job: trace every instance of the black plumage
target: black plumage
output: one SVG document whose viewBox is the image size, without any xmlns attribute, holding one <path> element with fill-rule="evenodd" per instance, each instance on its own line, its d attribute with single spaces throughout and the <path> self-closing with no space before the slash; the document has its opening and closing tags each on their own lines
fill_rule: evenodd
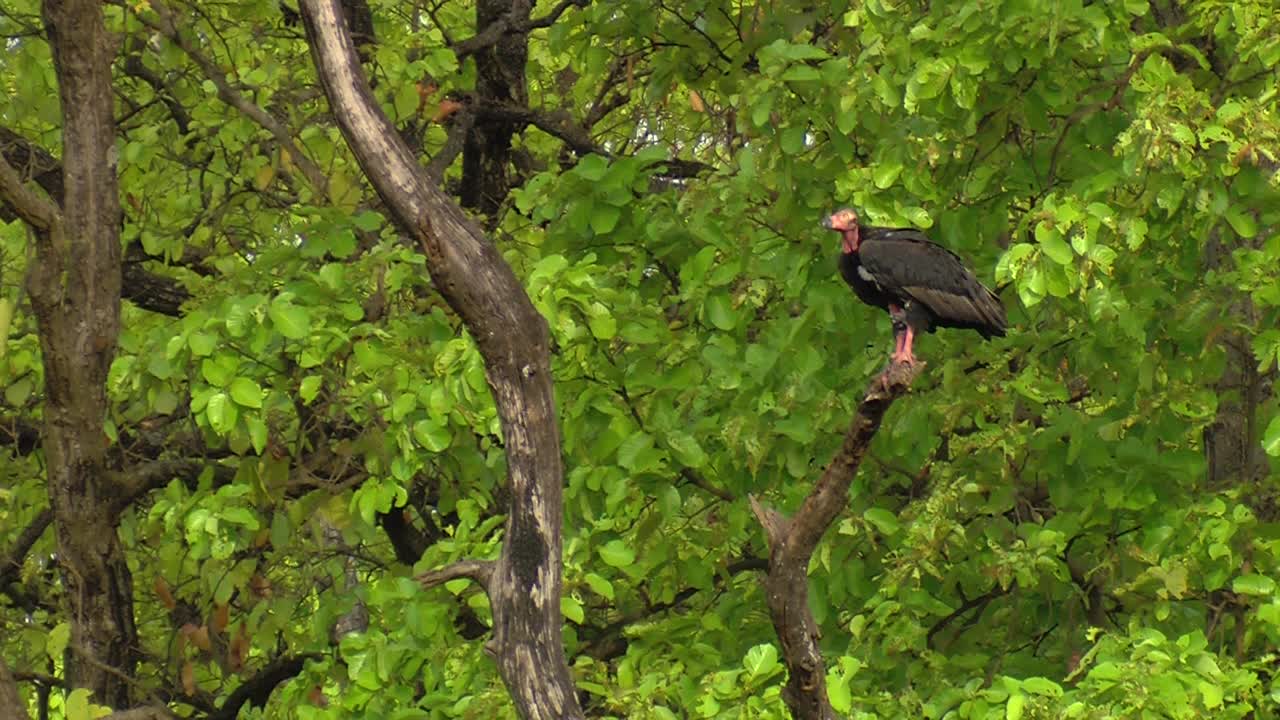
<svg viewBox="0 0 1280 720">
<path fill-rule="evenodd" d="M 912 347 L 915 335 L 944 327 L 976 330 L 985 338 L 1004 335 L 1007 327 L 1005 310 L 998 297 L 980 282 L 955 254 L 930 240 L 918 230 L 909 228 L 885 228 L 859 224 L 856 212 L 843 208 L 824 220 L 823 226 L 841 233 L 843 251 L 839 261 L 840 274 L 864 303 L 886 309 L 894 322 L 896 340 L 893 361 L 915 363 Z"/>
</svg>

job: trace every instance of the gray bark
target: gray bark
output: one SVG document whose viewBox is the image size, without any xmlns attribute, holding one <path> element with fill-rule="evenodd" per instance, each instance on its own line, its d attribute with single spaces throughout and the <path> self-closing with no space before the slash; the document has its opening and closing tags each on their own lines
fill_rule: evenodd
<svg viewBox="0 0 1280 720">
<path fill-rule="evenodd" d="M 494 619 L 494 636 L 489 645 L 519 713 L 525 719 L 582 718 L 561 642 L 559 604 L 562 581 L 562 472 L 560 443 L 550 366 L 548 325 L 533 306 L 517 277 L 477 226 L 431 181 L 375 102 L 360 67 L 337 0 L 303 0 L 301 7 L 314 62 L 335 116 L 355 156 L 399 226 L 423 250 L 434 285 L 464 323 L 484 359 L 488 384 L 497 406 L 507 451 L 510 506 L 500 558 L 484 573 Z"/>
</svg>

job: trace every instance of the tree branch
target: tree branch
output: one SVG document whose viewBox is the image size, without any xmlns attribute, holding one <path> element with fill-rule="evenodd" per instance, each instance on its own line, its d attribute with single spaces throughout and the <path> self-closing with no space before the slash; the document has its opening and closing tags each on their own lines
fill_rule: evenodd
<svg viewBox="0 0 1280 720">
<path fill-rule="evenodd" d="M 328 178 L 322 169 L 295 143 L 289 130 L 266 110 L 252 102 L 235 88 L 215 62 L 204 54 L 179 31 L 177 19 L 172 11 L 162 0 L 154 0 L 149 5 L 159 18 L 158 22 L 142 14 L 136 15 L 144 24 L 160 33 L 182 50 L 214 85 L 218 96 L 222 101 L 256 123 L 270 134 L 281 147 L 289 153 L 294 163 L 301 171 L 316 194 L 321 197 L 327 197 Z"/>
<path fill-rule="evenodd" d="M 922 364 L 913 367 L 894 363 L 868 387 L 845 436 L 844 443 L 794 516 L 788 519 L 751 498 L 752 508 L 766 532 L 770 548 L 769 570 L 764 581 L 767 603 L 789 673 L 783 697 L 795 717 L 804 720 L 835 720 L 837 716 L 828 699 L 825 682 L 825 667 L 817 640 L 820 633 L 808 606 L 808 569 L 811 556 L 826 530 L 846 507 L 849 488 L 885 413 L 894 401 L 908 390 Z"/>
<path fill-rule="evenodd" d="M 593 636 L 587 636 L 588 628 L 583 629 L 583 642 L 578 651 L 583 655 L 607 662 L 626 654 L 629 643 L 624 632 L 627 627 L 646 621 L 653 616 L 676 608 L 705 588 L 688 586 L 675 593 L 671 600 L 650 605 L 640 612 L 609 623 L 601 628 L 597 628 Z M 713 576 L 711 589 L 719 590 L 739 573 L 753 571 L 768 571 L 768 560 L 756 557 L 743 557 L 728 564 L 724 569 Z"/>
<path fill-rule="evenodd" d="M 165 708 L 153 706 L 146 706 L 115 712 L 106 716 L 101 720 L 173 720 L 176 716 Z"/>
<path fill-rule="evenodd" d="M 306 661 L 323 657 L 318 653 L 308 653 L 303 655 L 278 657 L 266 665 L 252 677 L 246 680 L 231 693 L 216 712 L 209 715 L 207 720 L 234 720 L 245 705 L 263 707 L 276 687 L 281 683 L 301 673 L 305 666 Z"/>
<path fill-rule="evenodd" d="M 187 458 L 167 458 L 142 463 L 123 472 L 114 474 L 113 481 L 120 490 L 114 500 L 116 512 L 122 511 L 134 502 L 138 497 L 163 486 L 176 476 L 197 474 L 203 466 L 202 460 Z"/>
<path fill-rule="evenodd" d="M 586 128 L 575 122 L 567 111 L 561 110 L 546 112 L 513 103 L 484 102 L 472 104 L 478 118 L 520 123 L 531 125 L 565 142 L 576 155 L 596 154 L 609 158 L 616 155 L 597 143 Z M 710 165 L 692 160 L 671 159 L 658 161 L 654 165 L 665 165 L 667 170 L 663 175 L 667 177 L 683 178 L 692 177 L 714 168 Z"/>
<path fill-rule="evenodd" d="M 53 520 L 53 513 L 51 509 L 44 509 L 19 534 L 11 550 L 6 556 L 0 557 L 0 591 L 15 579 L 29 551 L 39 539 Z"/>
<path fill-rule="evenodd" d="M 426 171 L 442 184 L 447 170 L 463 150 L 466 136 L 470 133 L 474 123 L 474 114 L 466 108 L 452 115 L 451 123 L 446 142 L 430 161 Z"/>
<path fill-rule="evenodd" d="M 18 691 L 16 681 L 7 664 L 0 657 L 0 716 L 14 720 L 29 720 L 29 715 Z"/>
<path fill-rule="evenodd" d="M 685 480 L 708 493 L 718 498 L 727 502 L 732 502 L 736 499 L 733 494 L 713 484 L 709 481 L 697 471 L 691 468 L 684 467 L 680 469 L 680 474 Z"/>
<path fill-rule="evenodd" d="M 540 18 L 521 20 L 520 14 L 513 10 L 472 37 L 455 43 L 452 47 L 459 62 L 470 55 L 496 44 L 504 35 L 525 33 L 531 30 L 552 26 L 567 9 L 574 7 L 583 8 L 590 4 L 591 0 L 561 0 L 561 2 L 548 13 Z"/>
<path fill-rule="evenodd" d="M 178 280 L 147 271 L 140 262 L 146 257 L 135 244 L 122 264 L 122 297 L 143 309 L 175 317 L 181 315 L 181 306 L 191 295 Z M 48 151 L 6 128 L 0 126 L 0 161 L 5 161 L 21 170 L 20 177 L 33 179 L 47 194 L 56 206 L 62 206 L 64 189 L 61 163 Z M 0 187 L 0 200 L 4 200 L 19 218 L 13 203 L 8 201 L 4 190 Z M 0 208 L 0 218 L 7 214 Z M 4 185 L 4 178 L 0 177 L 0 185 Z M 5 172 L 0 167 L 0 175 Z"/>
<path fill-rule="evenodd" d="M 24 184 L 17 170 L 0 154 L 0 198 L 12 208 L 17 217 L 33 227 L 40 234 L 48 234 L 60 220 L 60 213 L 55 204 L 34 192 Z"/>
<path fill-rule="evenodd" d="M 462 560 L 436 570 L 430 571 L 417 575 L 415 579 L 424 589 L 434 587 L 458 578 L 466 578 L 475 582 L 487 592 L 489 591 L 495 564 L 491 561 Z"/>
<path fill-rule="evenodd" d="M 926 646 L 934 648 L 933 638 L 951 623 L 971 611 L 977 609 L 980 616 L 987 605 L 995 599 L 1011 592 L 1015 584 L 1005 589 L 998 584 L 988 591 L 975 597 L 962 601 L 961 605 L 952 612 L 934 623 L 926 633 Z"/>
</svg>

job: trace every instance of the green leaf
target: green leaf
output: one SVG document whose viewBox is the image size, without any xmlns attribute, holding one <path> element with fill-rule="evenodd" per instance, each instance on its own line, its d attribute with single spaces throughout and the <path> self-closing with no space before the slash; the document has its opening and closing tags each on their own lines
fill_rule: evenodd
<svg viewBox="0 0 1280 720">
<path fill-rule="evenodd" d="M 874 185 L 880 189 L 886 189 L 893 185 L 903 170 L 902 162 L 892 161 L 881 163 L 874 168 L 872 176 Z"/>
<path fill-rule="evenodd" d="M 159 379 L 166 380 L 174 376 L 173 366 L 165 355 L 154 354 L 148 362 L 147 367 L 147 371 L 155 377 Z"/>
<path fill-rule="evenodd" d="M 778 661 L 778 650 L 771 642 L 754 646 L 748 650 L 743 661 L 743 666 L 751 677 L 755 679 L 769 676 L 780 668 Z"/>
<path fill-rule="evenodd" d="M 416 393 L 406 392 L 397 396 L 391 407 L 391 419 L 395 422 L 399 422 L 405 418 L 409 413 L 416 409 L 418 400 Z"/>
<path fill-rule="evenodd" d="M 1063 238 L 1061 232 L 1042 221 L 1036 225 L 1035 236 L 1043 252 L 1052 260 L 1060 265 L 1066 265 L 1072 263 L 1074 259 L 1073 250 Z"/>
<path fill-rule="evenodd" d="M 1144 243 L 1149 229 L 1146 221 L 1141 218 L 1134 218 L 1129 221 L 1126 236 L 1128 246 L 1130 250 L 1136 250 Z"/>
<path fill-rule="evenodd" d="M 800 64 L 790 66 L 781 76 L 781 80 L 793 82 L 817 82 L 821 81 L 821 74 L 817 69 L 808 65 Z"/>
<path fill-rule="evenodd" d="M 624 568 L 629 567 L 635 562 L 635 552 L 621 540 L 615 539 L 600 547 L 598 551 L 601 558 L 605 563 L 613 567 Z"/>
<path fill-rule="evenodd" d="M 1280 415 L 1276 415 L 1269 423 L 1264 433 L 1263 447 L 1267 454 L 1273 456 L 1280 456 Z"/>
<path fill-rule="evenodd" d="M 628 470 L 635 470 L 640 464 L 639 459 L 644 452 L 654 446 L 653 437 L 643 432 L 635 432 L 625 439 L 618 448 L 617 452 L 618 464 Z"/>
<path fill-rule="evenodd" d="M 828 679 L 828 690 L 829 700 L 833 708 L 843 716 L 847 716 L 852 708 L 852 694 L 847 683 L 843 678 L 829 674 Z"/>
<path fill-rule="evenodd" d="M 617 225 L 622 213 L 621 208 L 606 204 L 597 204 L 592 207 L 590 218 L 590 225 L 594 233 L 601 235 L 611 233 Z"/>
<path fill-rule="evenodd" d="M 50 630 L 45 645 L 46 655 L 55 662 L 62 662 L 64 654 L 68 645 L 70 637 L 70 625 L 63 621 Z"/>
<path fill-rule="evenodd" d="M 201 356 L 208 356 L 212 354 L 217 345 L 217 337 L 206 333 L 197 332 L 191 334 L 188 338 L 188 345 L 194 355 Z"/>
<path fill-rule="evenodd" d="M 1232 229 L 1240 236 L 1244 238 L 1252 238 L 1257 234 L 1258 230 L 1257 224 L 1255 219 L 1251 212 L 1247 209 L 1237 205 L 1233 205 L 1227 209 L 1225 216 Z"/>
<path fill-rule="evenodd" d="M 311 324 L 310 316 L 306 309 L 281 300 L 277 298 L 269 307 L 268 314 L 276 330 L 285 337 L 291 339 L 301 339 L 306 337 L 310 334 Z"/>
<path fill-rule="evenodd" d="M 737 316 L 733 309 L 732 304 L 727 294 L 718 292 L 708 296 L 704 306 L 708 319 L 712 325 L 721 330 L 726 331 L 733 330 L 737 322 Z"/>
<path fill-rule="evenodd" d="M 1246 574 L 1235 578 L 1232 584 L 1233 591 L 1239 594 L 1261 596 L 1268 596 L 1275 592 L 1276 582 L 1268 576 L 1256 574 Z"/>
<path fill-rule="evenodd" d="M 210 426 L 214 431 L 221 435 L 227 434 L 234 428 L 238 418 L 238 411 L 226 393 L 218 392 L 210 396 L 205 407 L 205 413 Z"/>
<path fill-rule="evenodd" d="M 308 405 L 314 400 L 318 393 L 321 386 L 322 380 L 321 376 L 315 375 L 311 375 L 304 378 L 301 382 L 299 388 L 299 396 L 302 400 L 304 404 Z"/>
<path fill-rule="evenodd" d="M 1201 680 L 1198 685 L 1199 690 L 1206 708 L 1213 710 L 1222 706 L 1224 698 L 1224 690 L 1218 685 L 1207 680 Z"/>
<path fill-rule="evenodd" d="M 66 720 L 91 720 L 95 717 L 92 712 L 90 703 L 91 691 L 85 688 L 76 688 L 69 693 L 65 701 L 65 713 Z"/>
<path fill-rule="evenodd" d="M 922 229 L 926 229 L 932 227 L 933 221 L 929 214 L 924 208 L 917 206 L 909 206 L 902 209 L 902 213 L 907 219 L 909 224 Z"/>
<path fill-rule="evenodd" d="M 1043 677 L 1030 677 L 1021 681 L 1021 688 L 1029 693 L 1051 697 L 1061 697 L 1064 693 L 1063 689 L 1060 685 L 1053 681 Z"/>
<path fill-rule="evenodd" d="M 582 604 L 570 595 L 563 594 L 560 600 L 561 613 L 564 618 L 569 621 L 580 625 L 584 623 L 585 619 L 585 612 Z"/>
<path fill-rule="evenodd" d="M 26 404 L 34 389 L 34 380 L 32 376 L 27 375 L 9 384 L 5 389 L 4 396 L 7 403 L 13 407 L 18 407 Z"/>
<path fill-rule="evenodd" d="M 177 409 L 179 398 L 176 393 L 168 389 L 162 388 L 155 393 L 152 403 L 152 409 L 157 413 L 161 415 L 167 415 L 171 414 Z"/>
<path fill-rule="evenodd" d="M 594 593 L 612 601 L 616 595 L 612 583 L 608 580 L 595 573 L 586 573 L 585 580 Z"/>
<path fill-rule="evenodd" d="M 238 360 L 230 357 L 225 354 L 220 354 L 214 357 L 204 359 L 201 363 L 201 376 L 211 385 L 217 387 L 225 387 L 234 379 L 236 368 L 239 364 Z"/>
<path fill-rule="evenodd" d="M 606 306 L 601 303 L 593 303 L 588 314 L 588 326 L 593 336 L 598 339 L 605 340 L 612 339 L 617 333 L 617 322 Z"/>
<path fill-rule="evenodd" d="M 593 153 L 580 159 L 577 165 L 574 169 L 575 174 L 584 179 L 591 182 L 595 182 L 601 180 L 608 171 L 608 162 L 603 156 Z"/>
<path fill-rule="evenodd" d="M 273 549 L 278 551 L 287 548 L 290 544 L 292 525 L 286 512 L 277 511 L 272 514 L 272 521 L 270 531 L 270 539 Z"/>
<path fill-rule="evenodd" d="M 319 271 L 318 276 L 324 286 L 332 290 L 343 290 L 346 286 L 346 269 L 344 265 L 337 263 L 327 263 Z"/>
<path fill-rule="evenodd" d="M 257 516 L 250 509 L 242 507 L 231 507 L 229 508 L 224 508 L 219 514 L 221 520 L 231 523 L 244 526 L 251 530 L 255 531 L 260 528 L 260 522 Z"/>
<path fill-rule="evenodd" d="M 900 524 L 896 515 L 887 509 L 877 507 L 867 508 L 863 515 L 866 521 L 874 526 L 882 533 L 888 535 L 893 535 L 897 533 L 900 528 Z"/>
<path fill-rule="evenodd" d="M 355 227 L 366 232 L 370 232 L 380 229 L 385 222 L 384 218 L 380 213 L 370 210 L 365 210 L 355 214 L 352 218 L 352 222 Z"/>
<path fill-rule="evenodd" d="M 1006 716 L 1007 720 L 1021 720 L 1024 713 L 1026 701 L 1026 695 L 1020 692 L 1012 692 L 1009 697 L 1006 706 Z"/>
<path fill-rule="evenodd" d="M 232 400 L 242 407 L 251 408 L 262 408 L 263 391 L 256 381 L 243 377 L 236 377 L 231 383 L 228 391 Z"/>
<path fill-rule="evenodd" d="M 246 426 L 256 454 L 261 455 L 265 450 L 268 440 L 268 429 L 266 424 L 258 414 L 245 415 Z"/>
<path fill-rule="evenodd" d="M 452 442 L 452 434 L 448 426 L 434 419 L 425 419 L 414 423 L 413 430 L 415 440 L 425 448 L 433 452 L 442 452 L 448 448 Z"/>
<path fill-rule="evenodd" d="M 707 463 L 707 455 L 698 442 L 693 436 L 680 430 L 669 430 L 666 437 L 668 446 L 677 460 L 686 466 L 695 469 L 700 468 Z"/>
<path fill-rule="evenodd" d="M 807 129 L 806 127 L 789 127 L 783 130 L 780 137 L 780 145 L 784 154 L 789 155 L 799 155 L 805 148 Z"/>
</svg>

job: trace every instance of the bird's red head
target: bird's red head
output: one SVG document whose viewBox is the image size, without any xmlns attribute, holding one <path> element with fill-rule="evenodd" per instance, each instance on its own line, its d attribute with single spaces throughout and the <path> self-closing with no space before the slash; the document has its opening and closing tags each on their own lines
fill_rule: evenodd
<svg viewBox="0 0 1280 720">
<path fill-rule="evenodd" d="M 860 244 L 860 236 L 857 212 L 849 208 L 842 208 L 824 219 L 822 224 L 824 228 L 840 232 L 842 239 L 843 252 L 848 254 L 857 252 Z"/>
</svg>

